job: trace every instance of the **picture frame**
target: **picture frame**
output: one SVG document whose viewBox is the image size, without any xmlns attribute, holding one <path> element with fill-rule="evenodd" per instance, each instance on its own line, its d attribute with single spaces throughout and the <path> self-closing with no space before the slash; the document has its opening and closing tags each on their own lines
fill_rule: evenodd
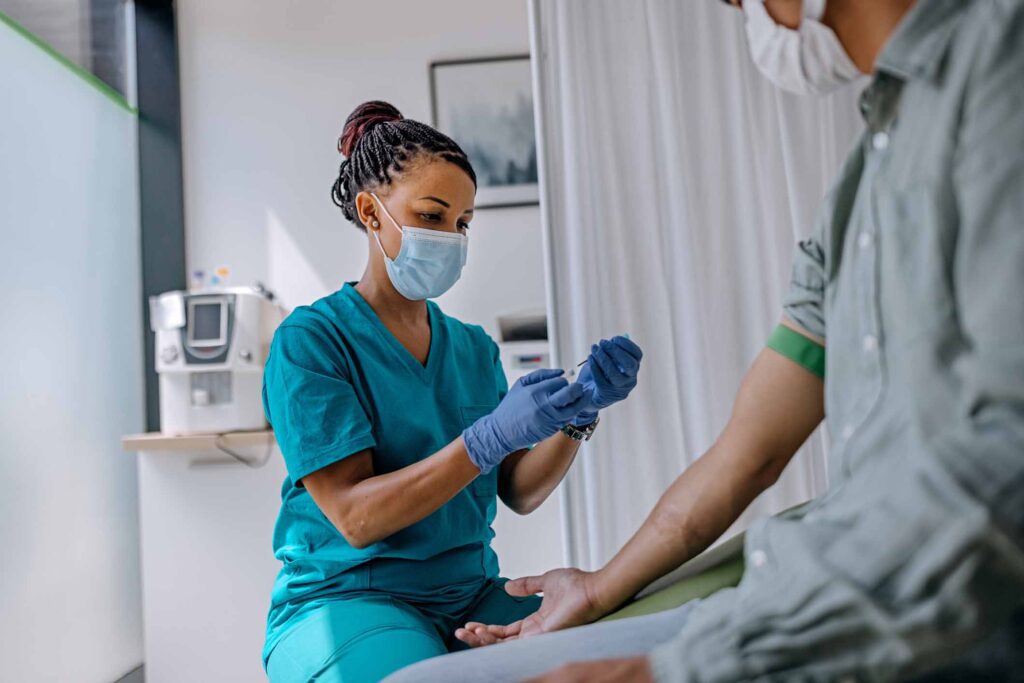
<svg viewBox="0 0 1024 683">
<path fill-rule="evenodd" d="M 431 114 L 434 127 L 453 138 L 467 153 L 478 179 L 476 208 L 500 208 L 539 205 L 536 136 L 533 109 L 532 73 L 529 54 L 439 61 L 430 63 Z"/>
</svg>

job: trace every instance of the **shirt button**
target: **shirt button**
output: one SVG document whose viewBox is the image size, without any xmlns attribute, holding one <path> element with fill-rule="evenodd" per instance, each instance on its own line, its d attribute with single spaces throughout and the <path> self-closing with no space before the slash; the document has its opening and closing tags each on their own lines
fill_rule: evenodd
<svg viewBox="0 0 1024 683">
<path fill-rule="evenodd" d="M 853 435 L 855 431 L 853 425 L 848 425 L 843 428 L 841 434 L 841 438 L 845 441 L 850 439 Z"/>
<path fill-rule="evenodd" d="M 765 565 L 767 561 L 767 555 L 764 551 L 760 550 L 753 550 L 750 555 L 750 562 L 755 568 L 759 568 Z"/>
<path fill-rule="evenodd" d="M 883 131 L 874 134 L 872 138 L 872 145 L 875 150 L 884 150 L 889 146 L 890 138 L 889 134 Z"/>
<path fill-rule="evenodd" d="M 875 351 L 878 347 L 878 339 L 873 335 L 868 334 L 864 337 L 862 341 L 862 347 L 865 352 L 871 352 Z"/>
<path fill-rule="evenodd" d="M 858 239 L 858 244 L 860 248 L 865 250 L 871 247 L 873 243 L 873 237 L 870 233 L 866 232 L 861 232 Z"/>
</svg>

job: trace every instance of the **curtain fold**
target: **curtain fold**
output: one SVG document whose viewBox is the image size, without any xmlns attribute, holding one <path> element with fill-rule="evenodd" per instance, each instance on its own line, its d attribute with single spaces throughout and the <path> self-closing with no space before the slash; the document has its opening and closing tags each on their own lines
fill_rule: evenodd
<svg viewBox="0 0 1024 683">
<path fill-rule="evenodd" d="M 599 567 L 630 537 L 670 482 L 711 445 L 728 419 L 739 381 L 780 317 L 794 242 L 810 231 L 821 196 L 860 129 L 855 87 L 824 99 L 798 98 L 780 93 L 757 73 L 746 54 L 741 12 L 711 0 L 531 0 L 531 17 L 541 149 L 551 312 L 556 358 L 567 368 L 580 361 L 596 339 L 627 332 L 646 350 L 639 386 L 629 401 L 607 410 L 597 435 L 586 447 L 565 484 L 568 561 L 583 567 Z M 826 486 L 821 434 L 808 441 L 776 486 L 761 496 L 736 526 L 818 495 Z"/>
</svg>

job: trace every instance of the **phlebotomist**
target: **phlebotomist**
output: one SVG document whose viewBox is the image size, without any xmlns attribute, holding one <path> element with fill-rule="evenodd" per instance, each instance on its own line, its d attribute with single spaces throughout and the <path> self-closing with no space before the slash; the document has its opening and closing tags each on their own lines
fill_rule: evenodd
<svg viewBox="0 0 1024 683">
<path fill-rule="evenodd" d="M 456 284 L 466 259 L 469 224 L 473 215 L 477 179 L 465 153 L 454 141 L 427 125 L 404 118 L 389 104 L 369 101 L 348 117 L 338 148 L 345 158 L 332 195 L 346 218 L 367 233 L 368 261 L 361 280 L 292 313 L 277 330 L 265 369 L 264 404 L 288 468 L 274 540 L 275 554 L 283 564 L 273 590 L 263 659 L 272 683 L 375 681 L 408 664 L 464 647 L 452 634 L 456 627 L 471 621 L 504 625 L 535 612 L 540 600 L 507 596 L 490 541 L 497 497 L 520 514 L 532 512 L 550 495 L 573 462 L 580 440 L 593 434 L 599 410 L 625 398 L 635 385 L 642 352 L 631 340 L 619 337 L 596 344 L 576 383 L 569 384 L 559 370 L 537 370 L 508 389 L 495 344 L 482 329 L 447 316 L 431 301 Z"/>
</svg>

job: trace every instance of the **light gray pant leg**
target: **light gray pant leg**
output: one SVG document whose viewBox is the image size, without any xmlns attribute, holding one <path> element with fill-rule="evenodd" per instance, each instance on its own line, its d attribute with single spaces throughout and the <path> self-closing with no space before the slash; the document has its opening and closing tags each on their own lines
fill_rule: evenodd
<svg viewBox="0 0 1024 683">
<path fill-rule="evenodd" d="M 678 608 L 650 615 L 588 625 L 553 633 L 433 658 L 408 666 L 385 679 L 385 683 L 477 683 L 482 680 L 491 683 L 513 682 L 544 673 L 569 662 L 642 655 L 676 635 L 682 628 L 696 600 Z"/>
</svg>

